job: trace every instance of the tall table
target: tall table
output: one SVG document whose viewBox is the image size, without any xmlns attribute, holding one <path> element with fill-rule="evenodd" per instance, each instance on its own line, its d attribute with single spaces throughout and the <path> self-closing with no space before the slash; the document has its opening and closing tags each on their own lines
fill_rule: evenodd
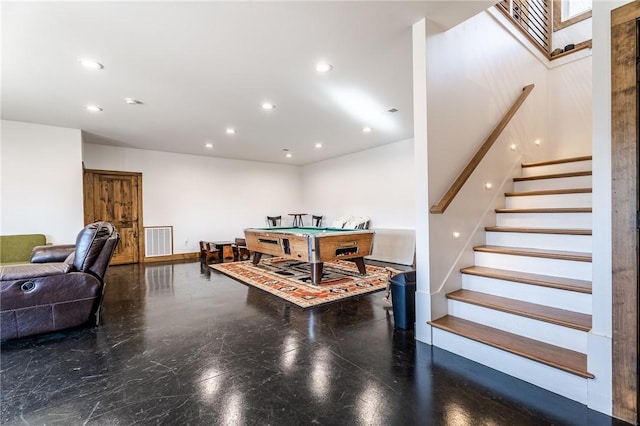
<svg viewBox="0 0 640 426">
<path fill-rule="evenodd" d="M 295 227 L 303 227 L 304 225 L 302 217 L 308 215 L 307 213 L 289 213 L 289 216 L 294 216 L 292 226 Z"/>
</svg>

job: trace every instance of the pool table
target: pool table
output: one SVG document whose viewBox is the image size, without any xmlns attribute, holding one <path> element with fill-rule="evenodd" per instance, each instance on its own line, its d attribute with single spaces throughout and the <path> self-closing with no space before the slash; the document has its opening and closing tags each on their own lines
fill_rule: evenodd
<svg viewBox="0 0 640 426">
<path fill-rule="evenodd" d="M 366 269 L 363 257 L 372 253 L 374 231 L 336 228 L 296 227 L 275 227 L 273 228 L 246 228 L 244 232 L 248 250 L 254 253 L 253 258 L 253 264 L 258 264 L 263 254 L 286 257 L 295 260 L 311 263 L 311 278 L 314 285 L 320 284 L 324 262 L 339 259 L 347 259 L 355 262 L 361 274 L 366 274 Z"/>
</svg>

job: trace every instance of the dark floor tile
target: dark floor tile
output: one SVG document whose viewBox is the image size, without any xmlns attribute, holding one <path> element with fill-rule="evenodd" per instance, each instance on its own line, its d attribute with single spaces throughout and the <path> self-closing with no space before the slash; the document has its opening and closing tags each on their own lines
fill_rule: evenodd
<svg viewBox="0 0 640 426">
<path fill-rule="evenodd" d="M 529 425 L 602 425 L 623 424 L 574 402 L 439 349 L 415 341 L 412 331 L 394 329 L 392 314 L 382 292 L 304 311 L 264 292 L 246 286 L 216 272 L 198 262 L 164 264 L 115 266 L 109 269 L 100 326 L 82 328 L 29 338 L 3 342 L 0 360 L 0 420 L 3 424 L 96 425 L 166 424 L 219 425 Z"/>
</svg>

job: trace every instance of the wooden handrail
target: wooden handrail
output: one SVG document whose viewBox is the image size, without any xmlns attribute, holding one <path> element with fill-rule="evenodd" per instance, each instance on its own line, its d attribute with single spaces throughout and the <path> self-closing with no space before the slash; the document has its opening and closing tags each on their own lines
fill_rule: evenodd
<svg viewBox="0 0 640 426">
<path fill-rule="evenodd" d="M 488 137 L 456 179 L 451 185 L 448 190 L 439 202 L 430 208 L 430 212 L 434 214 L 442 214 L 460 191 L 464 184 L 473 172 L 515 114 L 534 87 L 534 83 L 524 87 L 520 95 Z"/>
</svg>

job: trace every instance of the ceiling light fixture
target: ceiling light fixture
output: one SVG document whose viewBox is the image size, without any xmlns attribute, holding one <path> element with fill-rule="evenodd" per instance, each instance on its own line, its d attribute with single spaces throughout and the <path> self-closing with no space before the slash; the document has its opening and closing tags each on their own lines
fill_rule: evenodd
<svg viewBox="0 0 640 426">
<path fill-rule="evenodd" d="M 226 133 L 232 135 L 232 134 L 236 134 L 236 130 L 232 128 L 227 128 L 226 131 Z"/>
<path fill-rule="evenodd" d="M 320 73 L 324 73 L 328 72 L 332 70 L 332 65 L 328 63 L 322 62 L 321 62 L 316 65 L 316 71 Z"/>
<path fill-rule="evenodd" d="M 104 110 L 100 107 L 95 105 L 87 105 L 84 107 L 87 111 L 94 112 L 100 112 Z"/>
<path fill-rule="evenodd" d="M 514 143 L 510 145 L 510 150 L 515 151 L 517 147 L 518 146 Z"/>
<path fill-rule="evenodd" d="M 372 132 L 372 128 L 370 127 L 364 127 L 362 130 L 362 132 L 366 133 L 370 133 Z"/>
<path fill-rule="evenodd" d="M 127 104 L 134 105 L 139 105 L 143 104 L 143 102 L 134 98 L 126 97 L 124 99 Z"/>
<path fill-rule="evenodd" d="M 262 105 L 262 109 L 267 110 L 271 110 L 275 109 L 275 105 L 272 104 L 268 102 L 264 102 Z"/>
<path fill-rule="evenodd" d="M 320 149 L 318 148 L 322 148 L 323 144 L 322 146 L 322 143 L 316 143 L 315 146 L 315 148 Z"/>
<path fill-rule="evenodd" d="M 104 68 L 104 66 L 100 63 L 94 60 L 88 59 L 79 59 L 79 62 L 85 67 L 91 69 L 99 70 Z"/>
<path fill-rule="evenodd" d="M 292 158 L 292 154 L 290 153 L 286 153 L 286 158 Z"/>
<path fill-rule="evenodd" d="M 213 148 L 213 144 L 211 143 L 207 143 L 206 142 L 205 147 L 210 149 Z"/>
</svg>

